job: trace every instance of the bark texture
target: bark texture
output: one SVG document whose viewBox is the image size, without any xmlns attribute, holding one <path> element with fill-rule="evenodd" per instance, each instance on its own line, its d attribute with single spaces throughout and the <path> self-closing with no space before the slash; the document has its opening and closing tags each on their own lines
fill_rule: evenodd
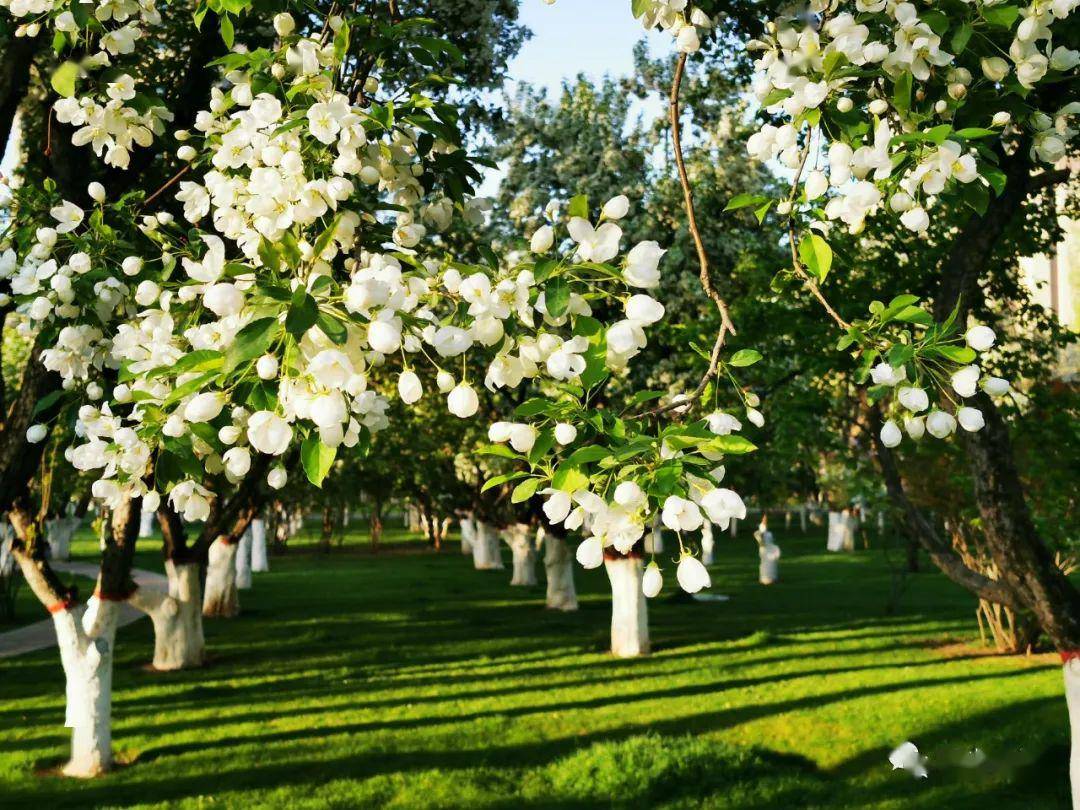
<svg viewBox="0 0 1080 810">
<path fill-rule="evenodd" d="M 533 586 L 537 585 L 536 568 L 536 562 L 537 558 L 534 533 L 527 524 L 515 524 L 507 529 L 505 533 L 506 540 L 512 551 L 512 586 Z"/>
<path fill-rule="evenodd" d="M 236 555 L 238 543 L 229 542 L 226 537 L 218 537 L 209 548 L 202 616 L 229 618 L 237 616 L 240 610 L 236 578 Z"/>
<path fill-rule="evenodd" d="M 129 603 L 149 616 L 154 626 L 155 645 L 152 666 L 160 672 L 201 667 L 205 659 L 205 642 L 201 617 L 202 603 L 200 581 L 200 567 L 195 563 L 178 563 L 166 559 L 165 566 L 168 582 L 168 593 L 156 589 L 140 588 L 129 597 Z"/>
</svg>

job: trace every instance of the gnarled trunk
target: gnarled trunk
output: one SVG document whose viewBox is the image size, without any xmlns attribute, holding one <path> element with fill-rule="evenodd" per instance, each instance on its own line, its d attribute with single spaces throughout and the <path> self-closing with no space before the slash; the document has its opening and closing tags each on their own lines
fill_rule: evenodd
<svg viewBox="0 0 1080 810">
<path fill-rule="evenodd" d="M 211 545 L 208 552 L 208 558 L 203 605 L 203 616 L 231 618 L 239 614 L 239 602 L 236 581 L 236 563 L 237 543 L 231 543 L 223 536 L 219 536 Z"/>
<path fill-rule="evenodd" d="M 157 670 L 167 671 L 200 667 L 205 661 L 205 642 L 202 623 L 202 603 L 200 583 L 200 566 L 196 563 L 178 563 L 167 559 L 165 566 L 168 582 L 168 594 L 155 589 L 139 588 L 128 599 L 129 603 L 149 616 L 154 626 L 155 644 L 152 666 Z"/>
<path fill-rule="evenodd" d="M 625 557 L 606 549 L 604 564 L 610 582 L 612 594 L 611 651 L 616 657 L 625 658 L 647 655 L 650 651 L 647 602 L 642 590 L 644 563 L 640 555 L 635 553 Z"/>
<path fill-rule="evenodd" d="M 574 611 L 578 609 L 578 604 L 573 574 L 573 558 L 564 538 L 554 534 L 550 531 L 545 531 L 543 539 L 545 556 L 544 561 L 547 578 L 546 606 L 551 609 L 566 611 Z"/>
</svg>

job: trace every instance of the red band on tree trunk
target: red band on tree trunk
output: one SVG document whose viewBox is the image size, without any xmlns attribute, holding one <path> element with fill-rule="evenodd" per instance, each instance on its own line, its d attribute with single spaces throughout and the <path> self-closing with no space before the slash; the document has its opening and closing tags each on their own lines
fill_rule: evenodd
<svg viewBox="0 0 1080 810">
<path fill-rule="evenodd" d="M 51 614 L 55 614 L 70 608 L 70 601 L 58 601 L 46 606 L 47 611 Z"/>
<path fill-rule="evenodd" d="M 1059 653 L 1063 664 L 1067 663 L 1071 660 L 1076 659 L 1080 659 L 1080 650 L 1074 650 L 1072 651 L 1062 651 Z"/>
</svg>

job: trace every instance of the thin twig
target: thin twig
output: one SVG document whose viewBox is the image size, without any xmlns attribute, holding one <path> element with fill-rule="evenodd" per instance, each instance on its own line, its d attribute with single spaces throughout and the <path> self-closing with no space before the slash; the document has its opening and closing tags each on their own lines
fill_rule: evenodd
<svg viewBox="0 0 1080 810">
<path fill-rule="evenodd" d="M 736 334 L 726 303 L 715 289 L 710 276 L 708 257 L 697 223 L 693 194 L 682 153 L 679 95 L 688 54 L 681 54 L 678 60 L 669 99 L 669 118 L 671 126 L 673 150 L 687 213 L 688 227 L 696 248 L 700 269 L 699 277 L 704 291 L 716 305 L 721 317 L 721 334 L 725 329 L 732 335 Z"/>
<path fill-rule="evenodd" d="M 190 170 L 192 164 L 187 164 L 181 169 L 154 192 L 142 203 L 144 207 L 152 202 L 164 192 L 173 185 L 184 175 Z"/>
<path fill-rule="evenodd" d="M 689 231 L 694 242 L 699 262 L 699 276 L 702 287 L 706 294 L 715 304 L 720 314 L 721 324 L 710 357 L 709 366 L 696 387 L 689 396 L 634 415 L 628 418 L 640 418 L 659 415 L 676 409 L 681 413 L 688 412 L 704 393 L 709 381 L 717 375 L 720 364 L 720 357 L 727 335 L 735 335 L 736 331 L 730 317 L 727 305 L 713 285 L 710 273 L 707 252 L 697 224 L 693 193 L 683 155 L 681 140 L 681 126 L 679 96 L 688 54 L 681 54 L 677 62 L 669 98 L 669 118 L 672 135 L 672 146 L 684 199 Z"/>
</svg>

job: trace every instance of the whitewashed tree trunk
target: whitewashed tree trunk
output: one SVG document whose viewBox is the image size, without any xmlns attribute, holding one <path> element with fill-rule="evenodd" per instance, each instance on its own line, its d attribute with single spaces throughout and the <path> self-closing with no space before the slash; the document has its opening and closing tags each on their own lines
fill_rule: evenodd
<svg viewBox="0 0 1080 810">
<path fill-rule="evenodd" d="M 877 530 L 879 535 L 883 534 L 885 529 L 885 517 L 884 510 L 882 509 L 877 512 L 876 518 Z"/>
<path fill-rule="evenodd" d="M 252 533 L 250 525 L 242 535 L 236 551 L 236 589 L 250 589 L 252 585 Z"/>
<path fill-rule="evenodd" d="M 715 558 L 714 559 L 715 544 L 712 524 L 707 520 L 703 522 L 701 533 L 702 559 L 702 563 L 707 566 L 714 564 Z"/>
<path fill-rule="evenodd" d="M 155 515 L 155 511 L 143 509 L 140 513 L 140 524 L 138 536 L 142 538 L 150 537 L 153 532 L 153 522 Z"/>
<path fill-rule="evenodd" d="M 827 546 L 827 550 L 834 552 L 842 550 L 843 539 L 842 532 L 842 515 L 838 512 L 828 511 Z"/>
<path fill-rule="evenodd" d="M 648 654 L 650 650 L 648 623 L 647 602 L 642 590 L 642 580 L 644 569 L 643 559 L 637 557 L 605 559 L 605 566 L 611 586 L 612 595 L 611 650 L 615 656 L 623 658 L 636 657 Z"/>
<path fill-rule="evenodd" d="M 468 555 L 473 554 L 473 544 L 475 541 L 476 525 L 472 517 L 467 517 L 460 520 L 461 550 L 463 555 Z"/>
<path fill-rule="evenodd" d="M 199 565 L 195 563 L 176 564 L 171 560 L 167 560 L 165 566 L 168 582 L 168 594 L 155 589 L 139 588 L 129 598 L 129 603 L 149 616 L 154 626 L 155 644 L 153 667 L 161 672 L 199 667 L 204 663 L 205 647 L 202 620 L 202 604 Z"/>
<path fill-rule="evenodd" d="M 761 584 L 770 585 L 778 581 L 779 577 L 778 569 L 781 552 L 779 547 L 770 541 L 759 546 L 760 563 L 759 566 L 759 580 Z"/>
<path fill-rule="evenodd" d="M 544 537 L 544 561 L 547 578 L 546 606 L 551 609 L 566 611 L 574 611 L 578 609 L 573 573 L 573 558 L 564 539 L 547 532 Z"/>
<path fill-rule="evenodd" d="M 802 533 L 806 533 L 808 528 L 807 523 L 807 508 L 804 506 L 799 509 L 800 526 Z"/>
<path fill-rule="evenodd" d="M 1071 793 L 1073 810 L 1080 810 L 1080 659 L 1070 658 L 1063 666 L 1065 689 L 1071 732 L 1070 775 Z"/>
<path fill-rule="evenodd" d="M 49 520 L 46 525 L 46 535 L 51 559 L 59 561 L 66 561 L 70 559 L 70 553 L 71 539 L 81 522 L 79 518 L 66 516 Z"/>
<path fill-rule="evenodd" d="M 739 520 L 734 517 L 730 519 L 730 523 L 729 527 L 730 537 L 736 538 L 738 533 L 738 526 Z"/>
<path fill-rule="evenodd" d="M 645 543 L 645 552 L 651 554 L 660 554 L 664 551 L 663 528 L 658 514 L 653 519 L 650 533 L 646 536 Z"/>
<path fill-rule="evenodd" d="M 527 524 L 517 524 L 508 528 L 506 532 L 506 540 L 512 551 L 512 586 L 533 586 L 537 585 L 536 568 L 536 552 L 534 536 Z"/>
<path fill-rule="evenodd" d="M 83 778 L 94 777 L 108 770 L 112 763 L 111 734 L 111 705 L 113 654 L 117 621 L 117 603 L 92 597 L 84 610 L 58 609 L 53 616 L 66 684 L 66 705 L 65 726 L 72 729 L 71 758 L 63 769 L 64 775 Z"/>
<path fill-rule="evenodd" d="M 251 524 L 251 535 L 252 539 L 251 554 L 251 570 L 256 573 L 269 571 L 266 522 L 260 518 L 254 518 Z"/>
<path fill-rule="evenodd" d="M 478 520 L 476 527 L 476 536 L 473 549 L 474 557 L 474 568 L 481 570 L 502 570 L 504 566 L 501 555 L 498 533 L 494 527 Z"/>
<path fill-rule="evenodd" d="M 203 616 L 208 617 L 233 617 L 239 614 L 239 602 L 236 584 L 236 566 L 235 559 L 238 545 L 225 542 L 222 537 L 218 537 L 209 548 L 203 607 Z"/>
</svg>

